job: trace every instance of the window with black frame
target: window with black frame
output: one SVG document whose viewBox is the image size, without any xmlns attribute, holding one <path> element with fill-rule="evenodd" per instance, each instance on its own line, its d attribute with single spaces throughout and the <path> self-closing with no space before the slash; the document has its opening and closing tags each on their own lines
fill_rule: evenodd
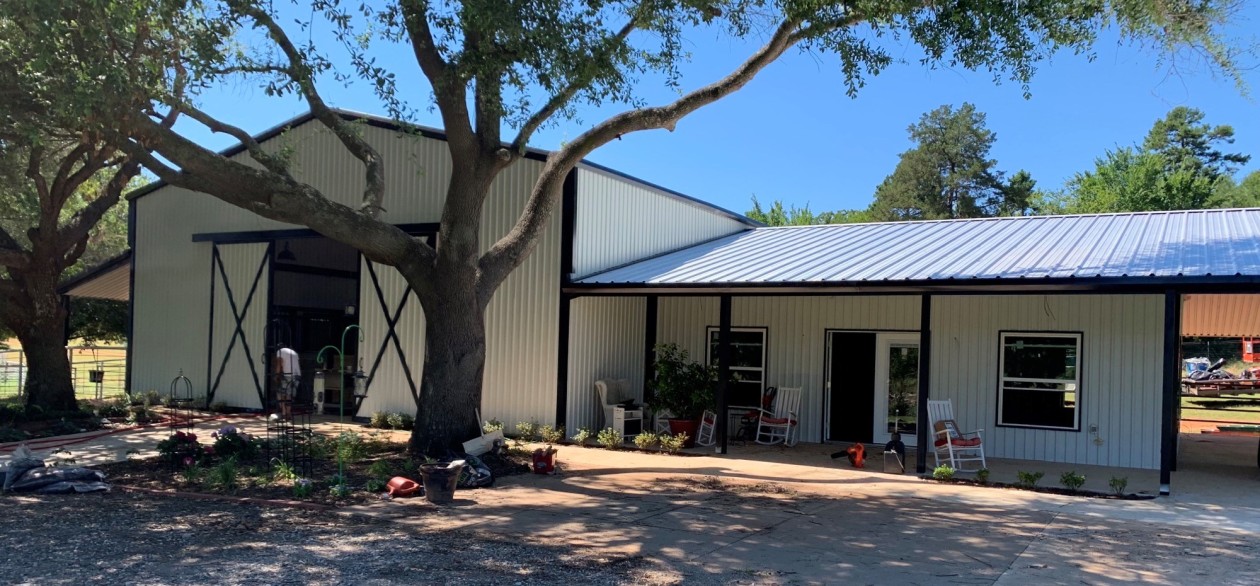
<svg viewBox="0 0 1260 586">
<path fill-rule="evenodd" d="M 735 406 L 760 406 L 762 394 L 765 386 L 766 342 L 766 328 L 755 328 L 742 327 L 731 329 L 731 370 L 734 384 L 728 389 L 728 404 Z M 708 327 L 708 363 L 716 367 L 718 363 L 718 342 L 720 329 L 716 327 Z"/>
<path fill-rule="evenodd" d="M 1001 337 L 1000 375 L 998 399 L 998 425 L 1070 430 L 1079 430 L 1080 375 L 1079 364 L 1081 337 L 1080 333 L 1036 333 L 1002 332 Z"/>
</svg>

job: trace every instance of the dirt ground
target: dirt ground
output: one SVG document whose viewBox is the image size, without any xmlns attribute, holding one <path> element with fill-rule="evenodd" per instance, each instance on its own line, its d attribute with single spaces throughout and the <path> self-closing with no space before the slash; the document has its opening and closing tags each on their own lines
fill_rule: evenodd
<svg viewBox="0 0 1260 586">
<path fill-rule="evenodd" d="M 13 584 L 609 584 L 1091 584 L 1127 583 L 1186 584 L 1260 584 L 1260 536 L 1079 516 L 1002 505 L 980 506 L 929 498 L 898 499 L 855 493 L 842 498 L 802 493 L 777 483 L 731 482 L 710 477 L 669 475 L 656 478 L 641 491 L 603 491 L 594 478 L 526 478 L 491 489 L 464 492 L 456 507 L 443 511 L 413 500 L 365 508 L 373 517 L 115 492 L 101 495 L 0 497 L 0 515 L 6 523 L 0 542 L 8 562 L 0 566 L 0 583 Z M 532 496 L 553 504 L 528 510 L 509 506 Z"/>
</svg>

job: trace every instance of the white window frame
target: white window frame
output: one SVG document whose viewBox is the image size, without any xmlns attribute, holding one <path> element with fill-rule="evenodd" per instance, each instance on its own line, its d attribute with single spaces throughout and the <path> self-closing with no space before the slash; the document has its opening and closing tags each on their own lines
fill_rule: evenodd
<svg viewBox="0 0 1260 586">
<path fill-rule="evenodd" d="M 996 425 L 1004 427 L 1014 427 L 1060 431 L 1080 431 L 1081 411 L 1081 379 L 1083 351 L 1083 334 L 1078 332 L 1003 331 L 999 333 L 997 394 L 998 396 Z M 1007 377 L 1005 373 L 1005 351 L 1008 337 L 1033 337 L 1069 339 L 1074 341 L 1076 348 L 1075 378 L 1070 380 L 1015 377 Z M 1065 427 L 1016 423 L 1008 423 L 1003 420 L 1005 394 L 1007 390 L 1006 381 L 1029 383 L 1043 383 L 1063 385 L 1064 389 L 1034 389 L 1022 388 L 1016 389 L 1022 391 L 1066 393 L 1072 393 L 1074 397 L 1073 420 L 1073 427 Z"/>
<path fill-rule="evenodd" d="M 759 396 L 764 394 L 767 382 L 766 377 L 768 351 L 767 353 L 768 335 L 768 327 L 749 327 L 730 327 L 732 333 L 739 332 L 743 333 L 752 332 L 761 334 L 761 368 L 730 366 L 731 371 L 760 372 L 760 383 Z M 720 332 L 720 326 L 707 326 L 705 344 L 706 352 L 706 363 L 715 366 L 716 357 L 712 355 L 712 346 L 710 342 L 716 332 Z M 760 408 L 760 405 L 749 405 L 753 408 Z"/>
</svg>

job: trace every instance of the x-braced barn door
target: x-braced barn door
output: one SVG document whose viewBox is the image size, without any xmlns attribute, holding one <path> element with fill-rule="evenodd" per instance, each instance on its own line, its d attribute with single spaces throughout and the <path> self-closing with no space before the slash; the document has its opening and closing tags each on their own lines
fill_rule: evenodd
<svg viewBox="0 0 1260 586">
<path fill-rule="evenodd" d="M 268 307 L 269 265 L 272 254 L 272 243 L 216 244 L 212 251 L 210 338 L 208 365 L 207 402 L 224 402 L 231 406 L 262 409 L 266 404 L 265 388 L 268 365 L 263 355 Z"/>
<path fill-rule="evenodd" d="M 424 357 L 425 320 L 419 300 L 400 273 L 392 267 L 362 259 L 360 299 L 361 307 L 360 316 L 364 339 L 359 348 L 363 368 L 368 376 L 368 397 L 360 408 L 360 412 L 371 413 L 377 411 L 410 411 L 417 408 Z"/>
</svg>

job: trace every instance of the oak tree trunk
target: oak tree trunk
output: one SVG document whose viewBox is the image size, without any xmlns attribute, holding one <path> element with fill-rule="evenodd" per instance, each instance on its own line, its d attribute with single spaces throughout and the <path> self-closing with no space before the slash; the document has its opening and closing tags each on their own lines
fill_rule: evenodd
<svg viewBox="0 0 1260 586">
<path fill-rule="evenodd" d="M 479 424 L 475 410 L 480 409 L 486 350 L 484 310 L 479 306 L 474 288 L 453 285 L 444 288 L 430 310 L 426 309 L 425 359 L 415 424 L 409 447 L 413 454 L 443 458 L 462 452 L 462 443 L 479 434 Z"/>
<path fill-rule="evenodd" d="M 9 326 L 16 334 L 22 345 L 27 367 L 24 387 L 27 405 L 35 405 L 47 410 L 69 411 L 78 409 L 71 378 L 70 365 L 65 346 L 65 328 L 66 310 L 54 288 L 34 285 L 28 282 L 24 292 L 13 299 L 4 300 L 17 310 L 7 312 Z"/>
</svg>

